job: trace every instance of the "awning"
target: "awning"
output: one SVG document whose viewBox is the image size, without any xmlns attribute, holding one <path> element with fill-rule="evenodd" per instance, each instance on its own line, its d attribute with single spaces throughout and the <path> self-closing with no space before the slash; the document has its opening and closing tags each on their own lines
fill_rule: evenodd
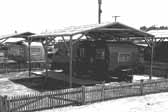
<svg viewBox="0 0 168 112">
<path fill-rule="evenodd" d="M 42 34 L 34 35 L 33 35 L 29 37 L 36 38 L 54 37 L 63 36 L 71 36 L 79 34 L 83 34 L 90 37 L 97 39 L 97 38 L 106 39 L 123 38 L 128 38 L 133 39 L 138 38 L 136 39 L 147 37 L 154 37 L 153 35 L 136 29 L 120 23 L 119 22 L 115 22 L 113 23 L 95 24 L 91 25 L 75 26 L 70 27 L 53 31 L 51 32 L 46 32 Z"/>
<path fill-rule="evenodd" d="M 23 38 L 27 39 L 27 37 L 31 35 L 35 35 L 35 33 L 29 32 L 24 32 L 22 33 L 18 33 L 7 35 L 0 36 L 0 40 L 11 38 Z"/>
</svg>

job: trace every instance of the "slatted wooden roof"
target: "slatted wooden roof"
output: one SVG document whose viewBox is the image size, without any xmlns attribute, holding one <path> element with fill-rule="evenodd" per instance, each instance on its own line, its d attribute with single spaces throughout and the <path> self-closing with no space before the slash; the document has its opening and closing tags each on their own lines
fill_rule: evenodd
<svg viewBox="0 0 168 112">
<path fill-rule="evenodd" d="M 9 35 L 3 36 L 1 36 L 0 40 L 11 38 L 22 38 L 20 37 L 27 39 L 27 37 L 31 38 L 32 39 L 39 39 L 43 40 L 47 37 L 51 37 L 66 36 L 71 36 L 79 34 L 83 34 L 92 38 L 97 39 L 106 39 L 110 40 L 116 38 L 122 38 L 137 39 L 141 39 L 145 37 L 149 38 L 154 37 L 153 35 L 139 30 L 123 24 L 118 22 L 113 22 L 115 23 L 111 23 L 95 24 L 79 26 L 73 26 L 62 29 L 55 30 L 50 32 L 46 32 L 41 34 L 35 34 L 30 32 L 26 32 L 22 33 Z"/>
<path fill-rule="evenodd" d="M 46 32 L 42 34 L 34 35 L 33 35 L 29 37 L 36 38 L 43 38 L 47 37 L 68 36 L 72 36 L 78 34 L 83 34 L 90 37 L 97 39 L 98 38 L 105 39 L 122 38 L 139 38 L 148 37 L 150 38 L 154 36 L 150 34 L 136 29 L 131 27 L 118 22 L 114 22 L 114 23 L 95 24 L 90 25 L 78 26 L 74 26 L 62 29 L 51 31 L 53 32 Z"/>
<path fill-rule="evenodd" d="M 29 32 L 22 32 L 24 33 L 19 33 L 6 35 L 0 36 L 0 40 L 11 38 L 26 38 L 31 35 L 35 35 L 35 33 Z"/>
</svg>

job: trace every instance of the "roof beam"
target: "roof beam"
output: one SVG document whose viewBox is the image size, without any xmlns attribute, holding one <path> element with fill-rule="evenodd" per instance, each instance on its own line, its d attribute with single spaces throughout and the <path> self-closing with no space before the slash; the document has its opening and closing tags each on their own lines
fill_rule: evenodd
<svg viewBox="0 0 168 112">
<path fill-rule="evenodd" d="M 121 28 L 101 28 L 96 30 L 100 31 L 133 31 L 131 29 Z"/>
</svg>

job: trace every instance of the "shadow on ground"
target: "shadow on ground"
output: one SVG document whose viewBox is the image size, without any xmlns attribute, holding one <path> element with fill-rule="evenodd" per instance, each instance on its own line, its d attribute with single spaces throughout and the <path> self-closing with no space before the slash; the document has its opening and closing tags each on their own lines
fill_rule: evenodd
<svg viewBox="0 0 168 112">
<path fill-rule="evenodd" d="M 32 75 L 30 78 L 28 75 L 28 73 L 21 73 L 19 74 L 11 74 L 10 76 L 9 80 L 17 84 L 19 84 L 23 85 L 28 88 L 41 92 L 49 91 L 53 90 L 64 89 L 69 88 L 69 84 L 68 81 L 58 80 L 53 78 L 47 77 L 49 78 L 46 78 L 43 76 Z M 84 77 L 86 78 L 83 77 L 82 79 L 88 79 L 92 80 L 90 79 L 101 82 L 105 81 L 101 79 L 97 79 L 95 75 L 94 77 Z M 119 80 L 113 79 L 109 79 L 107 80 L 106 78 L 105 82 L 107 83 L 110 82 L 115 82 Z M 72 84 L 73 89 L 74 88 L 80 87 L 83 85 Z M 84 86 L 90 86 L 94 84 L 88 84 Z M 10 77 L 13 75 L 14 75 L 14 77 Z"/>
<path fill-rule="evenodd" d="M 10 79 L 12 82 L 16 83 L 21 84 L 31 89 L 38 90 L 36 91 L 42 92 L 52 90 L 64 89 L 69 88 L 69 84 L 67 82 L 54 79 L 50 78 L 45 79 L 44 77 L 35 77 L 31 78 L 33 77 L 29 78 L 15 79 Z M 73 88 L 77 87 L 80 87 L 80 85 L 77 85 L 73 84 L 72 86 Z"/>
</svg>

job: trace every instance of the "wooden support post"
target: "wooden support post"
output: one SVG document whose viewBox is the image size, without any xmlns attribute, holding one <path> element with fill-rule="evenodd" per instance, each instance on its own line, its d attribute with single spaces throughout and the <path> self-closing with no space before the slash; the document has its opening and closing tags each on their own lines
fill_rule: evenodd
<svg viewBox="0 0 168 112">
<path fill-rule="evenodd" d="M 149 79 L 151 80 L 152 79 L 153 71 L 153 60 L 154 50 L 154 46 L 155 44 L 152 37 L 151 51 L 152 49 L 151 54 L 151 60 L 150 73 Z"/>
<path fill-rule="evenodd" d="M 40 70 L 44 70 L 44 65 L 43 62 L 42 63 L 40 63 Z M 40 38 L 40 42 L 42 45 L 44 49 L 44 53 L 45 53 L 45 47 L 41 38 Z M 45 64 L 45 61 L 44 60 L 45 60 L 45 57 L 44 57 L 44 60 L 43 60 Z M 45 56 L 45 55 L 44 55 Z"/>
<path fill-rule="evenodd" d="M 64 42 L 64 44 L 68 51 L 69 48 L 64 37 L 65 36 L 61 36 Z"/>
<path fill-rule="evenodd" d="M 102 0 L 98 0 L 98 22 L 100 25 L 101 21 L 101 14 L 102 12 L 101 8 Z"/>
<path fill-rule="evenodd" d="M 45 49 L 45 58 L 46 62 L 45 66 L 46 68 L 46 80 L 48 77 L 48 37 L 46 37 L 45 40 L 46 40 Z"/>
<path fill-rule="evenodd" d="M 149 79 L 151 80 L 152 79 L 153 71 L 153 56 L 154 52 L 153 54 L 154 50 L 153 47 L 154 47 L 152 42 L 151 50 L 152 48 L 151 57 L 151 61 L 150 70 L 150 74 Z"/>
<path fill-rule="evenodd" d="M 7 48 L 7 57 L 3 60 L 5 60 L 5 67 L 4 65 L 6 72 L 7 74 L 8 72 L 8 56 L 9 58 L 8 54 L 9 56 L 8 52 L 9 48 Z"/>
<path fill-rule="evenodd" d="M 105 87 L 105 81 L 102 82 L 102 87 L 101 96 L 101 100 L 104 101 L 105 97 L 105 89 L 104 91 Z"/>
<path fill-rule="evenodd" d="M 70 39 L 70 58 L 69 62 L 70 60 L 69 65 L 69 85 L 71 89 L 72 87 L 72 80 L 73 68 L 73 64 L 72 66 L 73 62 L 73 48 L 72 44 L 73 46 L 72 41 L 73 36 L 71 34 Z"/>
<path fill-rule="evenodd" d="M 143 95 L 143 84 L 144 80 L 140 80 L 140 95 Z"/>
<path fill-rule="evenodd" d="M 152 79 L 153 71 L 153 62 L 154 48 L 154 44 L 153 37 L 150 43 L 145 37 L 145 40 L 149 47 L 151 47 L 151 57 L 150 66 L 150 70 L 149 79 L 151 80 Z"/>
<path fill-rule="evenodd" d="M 84 105 L 85 103 L 85 86 L 82 86 L 82 96 L 81 101 L 82 99 L 81 104 Z"/>
<path fill-rule="evenodd" d="M 28 57 L 29 61 L 29 78 L 31 75 L 31 40 L 29 36 L 28 41 L 28 55 L 29 59 Z"/>
</svg>

